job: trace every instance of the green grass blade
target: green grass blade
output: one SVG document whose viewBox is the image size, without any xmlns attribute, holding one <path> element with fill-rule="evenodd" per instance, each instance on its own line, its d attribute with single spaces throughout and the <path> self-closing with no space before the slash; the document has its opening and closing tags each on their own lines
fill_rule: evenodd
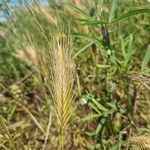
<svg viewBox="0 0 150 150">
<path fill-rule="evenodd" d="M 98 109 L 94 103 L 90 102 L 88 103 L 89 107 L 90 107 L 94 110 L 99 114 L 101 113 L 99 109 Z"/>
<path fill-rule="evenodd" d="M 95 20 L 85 19 L 78 19 L 78 20 L 83 22 L 83 25 L 91 25 L 99 27 L 99 25 L 107 24 L 107 22 Z"/>
<path fill-rule="evenodd" d="M 79 50 L 78 51 L 74 56 L 75 59 L 78 55 L 79 55 L 89 47 L 93 44 L 95 43 L 93 42 L 92 42 L 88 44 Z"/>
<path fill-rule="evenodd" d="M 141 71 L 144 71 L 148 64 L 150 60 L 150 46 L 148 46 L 148 48 L 143 59 L 141 67 Z"/>
<path fill-rule="evenodd" d="M 16 110 L 16 105 L 12 106 L 10 113 L 8 115 L 8 119 L 6 120 L 10 121 L 12 118 Z"/>
<path fill-rule="evenodd" d="M 83 40 L 83 39 L 86 40 L 91 41 L 89 42 L 94 42 L 93 45 L 95 43 L 102 44 L 102 40 L 100 39 L 98 38 L 100 37 L 86 35 L 86 34 L 75 33 L 71 34 L 75 37 L 79 38 Z"/>
<path fill-rule="evenodd" d="M 4 130 L 8 137 L 8 141 L 10 145 L 10 148 L 11 146 L 12 150 L 15 150 L 15 146 L 13 140 L 13 139 L 6 124 L 6 122 L 5 117 L 4 119 L 2 115 L 0 115 L 0 124 Z"/>
<path fill-rule="evenodd" d="M 78 120 L 84 122 L 86 121 L 90 121 L 95 119 L 101 116 L 101 114 L 91 114 L 89 115 L 84 116 L 82 119 Z"/>
<path fill-rule="evenodd" d="M 3 118 L 4 117 L 0 115 L 0 123 L 3 128 L 9 137 L 11 137 L 11 135 L 9 131 L 5 122 L 7 121 Z"/>
<path fill-rule="evenodd" d="M 112 3 L 112 4 L 109 16 L 109 23 L 112 21 L 115 16 L 115 11 L 117 7 L 117 4 L 118 0 L 113 0 Z"/>
<path fill-rule="evenodd" d="M 75 33 L 71 34 L 75 37 L 82 39 L 86 40 L 85 39 L 90 41 L 94 41 L 93 42 L 97 40 L 95 37 L 91 37 L 85 34 Z"/>
<path fill-rule="evenodd" d="M 103 117 L 100 121 L 100 122 L 97 127 L 95 133 L 95 135 L 97 135 L 101 132 L 99 131 L 102 131 L 104 127 L 105 129 L 105 124 L 107 120 L 107 117 Z"/>
<path fill-rule="evenodd" d="M 128 64 L 130 60 L 132 55 L 133 55 L 133 35 L 131 34 L 129 38 L 129 42 L 127 52 L 125 59 L 125 60 L 124 64 L 127 65 Z"/>
<path fill-rule="evenodd" d="M 98 3 L 97 9 L 98 7 L 97 11 L 99 20 L 98 18 L 99 21 L 100 19 L 100 17 L 102 13 L 102 11 L 104 0 L 99 0 Z"/>
<path fill-rule="evenodd" d="M 103 106 L 96 100 L 92 98 L 91 100 L 96 107 L 101 111 L 107 111 L 107 109 Z"/>
<path fill-rule="evenodd" d="M 37 120 L 29 110 L 24 106 L 22 106 L 22 107 L 30 117 L 35 124 L 40 130 L 45 136 L 45 131 L 44 130 Z"/>
<path fill-rule="evenodd" d="M 111 22 L 115 23 L 119 21 L 123 20 L 135 15 L 146 13 L 150 14 L 150 9 L 138 9 L 136 10 L 130 11 L 126 13 L 121 15 L 121 16 L 117 18 L 113 21 Z"/>
</svg>

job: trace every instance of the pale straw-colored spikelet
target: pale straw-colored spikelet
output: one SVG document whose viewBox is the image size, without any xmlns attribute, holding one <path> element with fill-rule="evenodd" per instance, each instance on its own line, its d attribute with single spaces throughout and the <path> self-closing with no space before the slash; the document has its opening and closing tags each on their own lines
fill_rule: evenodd
<svg viewBox="0 0 150 150">
<path fill-rule="evenodd" d="M 57 129 L 59 129 L 59 131 L 61 138 L 61 150 L 64 148 L 65 142 L 65 138 L 67 130 L 69 123 L 70 118 L 72 113 L 73 95 L 74 74 L 74 63 L 72 57 L 72 51 L 70 43 L 68 39 L 68 35 L 67 37 L 61 36 L 56 36 L 52 41 L 52 95 L 54 102 L 54 107 L 56 111 L 57 117 L 56 115 L 57 121 Z"/>
<path fill-rule="evenodd" d="M 57 25 L 57 21 L 56 17 L 52 16 L 52 11 L 50 15 L 50 13 L 47 9 L 46 11 L 46 8 L 39 7 L 37 8 L 38 7 L 33 7 L 33 11 L 35 11 L 35 12 L 43 17 L 51 24 Z"/>
<path fill-rule="evenodd" d="M 27 46 L 24 50 L 22 49 L 17 50 L 14 55 L 15 57 L 21 60 L 26 62 L 28 65 L 33 64 L 37 64 L 37 52 L 35 48 L 31 46 Z"/>
<path fill-rule="evenodd" d="M 32 67 L 32 69 L 33 69 L 39 72 L 45 77 L 47 78 L 49 73 L 48 74 L 47 64 L 48 66 L 47 61 L 47 56 L 45 52 L 41 50 L 36 48 L 33 46 L 27 46 L 23 49 L 20 49 L 16 50 L 16 52 L 12 55 L 15 57 L 21 60 L 22 61 L 23 61 L 28 65 Z"/>
<path fill-rule="evenodd" d="M 150 150 L 150 136 L 146 135 L 141 135 L 139 136 L 131 137 L 129 140 L 130 145 L 135 145 L 141 149 L 142 150 Z"/>
</svg>

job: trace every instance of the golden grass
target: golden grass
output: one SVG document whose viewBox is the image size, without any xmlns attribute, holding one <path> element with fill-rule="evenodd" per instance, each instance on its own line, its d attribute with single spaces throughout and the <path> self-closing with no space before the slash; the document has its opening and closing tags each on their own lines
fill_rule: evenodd
<svg viewBox="0 0 150 150">
<path fill-rule="evenodd" d="M 40 15 L 47 20 L 50 24 L 57 25 L 58 23 L 57 22 L 57 18 L 54 16 L 52 16 L 52 11 L 50 12 L 44 8 L 42 7 L 33 7 L 33 11 L 34 11 L 39 15 Z M 50 15 L 50 13 L 51 13 L 51 14 Z"/>
<path fill-rule="evenodd" d="M 61 148 L 59 149 L 63 150 L 65 146 L 66 140 L 65 142 L 67 130 L 69 123 L 70 118 L 72 113 L 73 97 L 74 74 L 74 63 L 72 57 L 72 51 L 71 47 L 70 42 L 68 39 L 68 36 L 64 37 L 64 35 L 62 36 L 57 36 L 53 38 L 52 43 L 52 95 L 54 102 L 54 106 L 56 111 L 57 117 L 57 129 L 59 129 L 59 131 L 61 138 Z"/>
<path fill-rule="evenodd" d="M 31 46 L 27 46 L 24 50 L 21 49 L 16 51 L 16 53 L 14 55 L 15 57 L 25 62 L 29 65 L 33 64 L 36 65 L 37 65 L 37 52 L 35 48 Z"/>
<path fill-rule="evenodd" d="M 15 50 L 17 51 L 13 54 L 15 58 L 22 60 L 20 61 L 24 61 L 27 65 L 32 67 L 32 69 L 38 71 L 43 77 L 47 78 L 49 73 L 48 72 L 48 63 L 47 61 L 49 57 L 46 55 L 45 51 L 40 50 L 36 48 L 32 45 L 31 46 L 27 46 L 23 49 Z"/>
<path fill-rule="evenodd" d="M 141 135 L 139 136 L 131 137 L 129 141 L 130 143 L 130 145 L 134 145 L 138 146 L 141 150 L 150 150 L 150 136 L 145 135 Z"/>
</svg>

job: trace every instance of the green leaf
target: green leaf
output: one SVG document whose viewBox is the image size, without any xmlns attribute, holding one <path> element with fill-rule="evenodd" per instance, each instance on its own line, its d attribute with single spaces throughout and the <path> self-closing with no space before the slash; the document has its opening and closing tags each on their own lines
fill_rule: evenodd
<svg viewBox="0 0 150 150">
<path fill-rule="evenodd" d="M 107 111 L 107 108 L 106 108 L 97 101 L 96 99 L 92 98 L 91 100 L 97 108 L 101 111 Z"/>
<path fill-rule="evenodd" d="M 132 16 L 144 13 L 146 13 L 150 14 L 150 9 L 138 9 L 136 10 L 130 11 L 126 13 L 121 15 L 121 16 L 117 18 L 113 21 L 112 20 L 113 23 L 123 20 Z"/>
<path fill-rule="evenodd" d="M 101 116 L 101 114 L 89 114 L 91 115 L 87 115 L 80 120 L 80 121 L 84 122 L 85 121 L 90 121 L 97 118 Z"/>
<path fill-rule="evenodd" d="M 117 144 L 116 144 L 109 148 L 109 150 L 118 150 L 119 144 L 118 142 Z"/>
<path fill-rule="evenodd" d="M 89 102 L 88 105 L 99 114 L 100 113 L 101 113 L 97 106 L 93 103 L 91 102 Z"/>
<path fill-rule="evenodd" d="M 9 112 L 7 120 L 10 121 L 12 118 L 16 110 L 16 105 L 13 105 L 11 108 L 10 112 Z"/>
<path fill-rule="evenodd" d="M 96 42 L 92 42 L 88 44 L 79 50 L 78 51 L 74 56 L 75 59 L 78 55 L 79 55 L 89 47 Z"/>
<path fill-rule="evenodd" d="M 3 128 L 8 135 L 11 136 L 11 135 L 7 127 L 6 123 L 6 119 L 4 118 L 2 118 L 4 117 L 0 115 L 0 123 Z"/>
<path fill-rule="evenodd" d="M 117 7 L 117 4 L 118 0 L 113 0 L 112 3 L 112 4 L 109 16 L 109 24 L 111 22 L 115 15 L 115 11 Z"/>
<path fill-rule="evenodd" d="M 150 77 L 150 69 L 146 69 L 146 70 L 143 71 L 145 72 L 142 72 L 143 75 L 148 76 Z"/>
<path fill-rule="evenodd" d="M 141 69 L 142 72 L 145 70 L 149 62 L 150 58 L 150 45 L 149 45 L 144 57 L 142 62 Z"/>
<path fill-rule="evenodd" d="M 103 117 L 100 121 L 100 122 L 97 127 L 95 133 L 95 135 L 98 135 L 100 131 L 104 130 L 102 129 L 105 128 L 105 124 L 108 118 L 107 117 Z"/>
<path fill-rule="evenodd" d="M 82 39 L 84 39 L 85 41 L 85 39 L 93 42 L 97 40 L 95 37 L 91 37 L 85 34 L 75 33 L 71 34 L 75 37 Z"/>
<path fill-rule="evenodd" d="M 119 60 L 117 59 L 115 55 L 111 55 L 110 57 L 110 61 L 117 67 L 120 68 Z"/>
<path fill-rule="evenodd" d="M 90 18 L 86 19 L 74 18 L 77 20 L 81 22 L 82 22 L 83 25 L 94 25 L 98 27 L 99 27 L 99 25 L 107 24 L 107 22 L 102 21 L 98 21 L 98 20 L 91 18 L 93 19 L 88 19 Z"/>
<path fill-rule="evenodd" d="M 6 133 L 8 137 L 8 141 L 10 145 L 12 150 L 15 150 L 14 141 L 12 135 L 11 137 L 11 133 L 10 133 L 8 128 L 6 124 L 7 122 L 3 116 L 1 114 L 0 117 L 0 123 L 1 127 L 5 130 L 5 134 Z"/>
<path fill-rule="evenodd" d="M 97 9 L 98 16 L 100 17 L 102 13 L 102 8 L 103 8 L 104 0 L 98 0 L 98 6 L 97 7 L 98 9 Z M 100 19 L 100 18 L 99 19 Z"/>
<path fill-rule="evenodd" d="M 124 65 L 126 66 L 130 60 L 133 53 L 133 35 L 131 34 L 129 38 L 129 42 L 127 52 L 125 59 Z"/>
</svg>

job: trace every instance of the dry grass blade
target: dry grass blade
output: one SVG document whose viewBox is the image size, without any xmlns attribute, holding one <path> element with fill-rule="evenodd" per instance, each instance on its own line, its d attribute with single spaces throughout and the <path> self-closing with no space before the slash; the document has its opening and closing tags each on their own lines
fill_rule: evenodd
<svg viewBox="0 0 150 150">
<path fill-rule="evenodd" d="M 46 145 L 48 140 L 50 128 L 51 124 L 51 120 L 52 116 L 50 112 L 49 117 L 49 122 L 48 122 L 46 134 L 44 143 L 43 148 L 43 150 L 45 150 L 46 149 Z"/>
<path fill-rule="evenodd" d="M 25 111 L 30 117 L 35 124 L 40 130 L 45 136 L 45 131 L 44 130 L 37 120 L 28 109 L 24 106 L 21 107 L 25 110 Z"/>
<path fill-rule="evenodd" d="M 14 55 L 14 56 L 22 61 L 23 61 L 28 65 L 32 67 L 32 69 L 37 71 L 45 77 L 49 76 L 48 75 L 48 71 L 47 67 L 48 63 L 47 61 L 49 57 L 46 55 L 45 51 L 40 52 L 42 51 L 38 49 L 33 46 L 28 46 L 23 49 L 21 49 L 17 50 L 15 54 Z"/>
<path fill-rule="evenodd" d="M 59 34 L 59 36 L 57 36 L 53 39 L 52 44 L 52 69 L 52 95 L 54 102 L 54 106 L 56 111 L 57 117 L 57 125 L 59 129 L 59 132 L 61 136 L 61 149 L 64 149 L 65 141 L 64 142 L 65 136 L 69 122 L 70 116 L 71 116 L 73 99 L 73 93 L 74 73 L 74 65 L 72 57 L 72 52 L 70 43 L 68 39 L 69 36 L 66 36 L 66 37 Z"/>
<path fill-rule="evenodd" d="M 38 121 L 29 110 L 29 109 L 25 107 L 25 106 L 20 103 L 15 101 L 15 105 L 16 104 L 20 107 L 22 107 L 25 112 L 29 115 L 31 119 L 39 129 L 45 136 L 45 132 L 43 128 Z"/>
<path fill-rule="evenodd" d="M 142 136 L 131 137 L 129 141 L 131 145 L 136 145 L 137 146 L 142 150 L 150 150 L 150 136 L 144 135 L 140 135 Z"/>
<path fill-rule="evenodd" d="M 15 57 L 21 60 L 26 62 L 28 65 L 32 64 L 37 65 L 37 52 L 35 48 L 30 46 L 28 46 L 28 48 L 27 46 L 25 50 L 17 50 L 17 51 L 14 55 Z"/>
<path fill-rule="evenodd" d="M 57 25 L 57 20 L 54 16 L 50 15 L 48 11 L 44 8 L 40 7 L 36 8 L 38 7 L 33 7 L 33 10 L 38 14 L 42 15 L 50 24 Z M 51 11 L 51 13 L 52 13 L 52 12 Z"/>
<path fill-rule="evenodd" d="M 7 147 L 1 144 L 0 143 L 0 148 L 3 148 L 5 150 L 9 150 Z"/>
</svg>

